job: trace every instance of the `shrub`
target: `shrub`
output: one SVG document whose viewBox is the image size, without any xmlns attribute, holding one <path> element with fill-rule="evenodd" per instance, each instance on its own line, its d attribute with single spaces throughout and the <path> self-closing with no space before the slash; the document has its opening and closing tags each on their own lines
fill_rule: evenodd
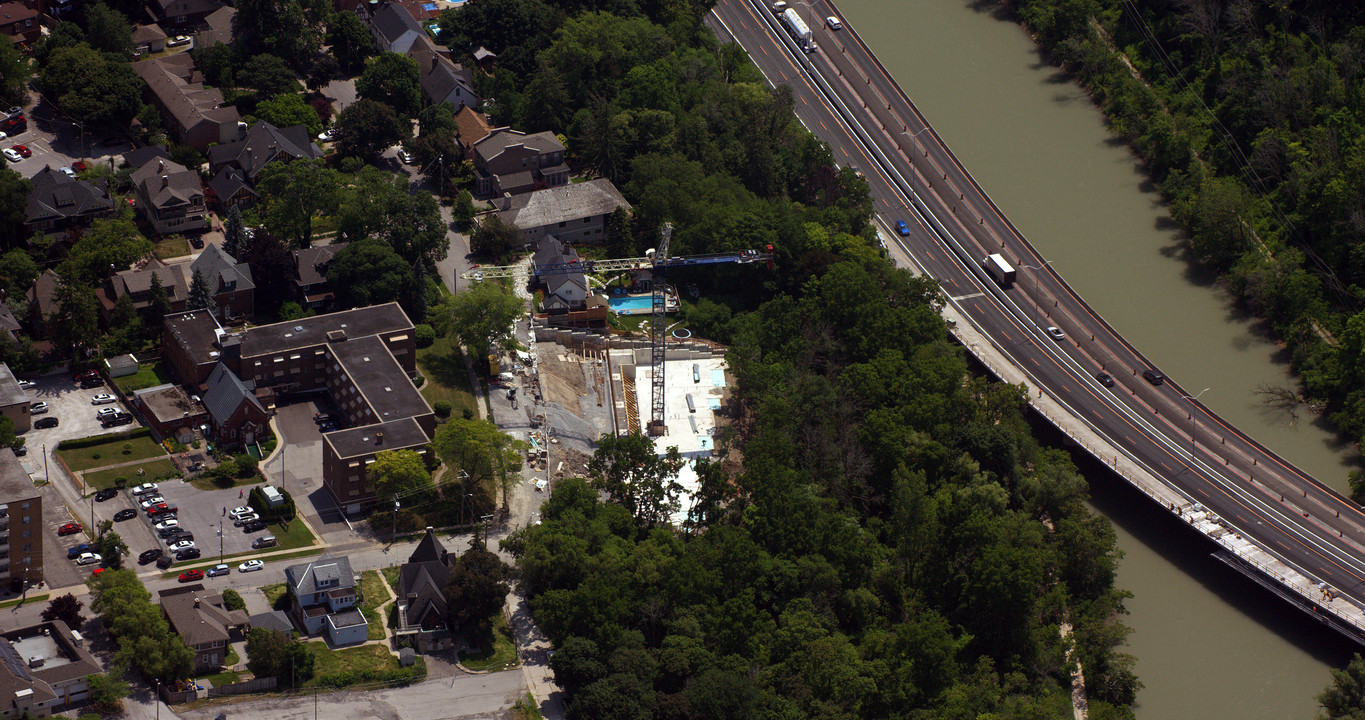
<svg viewBox="0 0 1365 720">
<path fill-rule="evenodd" d="M 249 494 L 250 501 L 249 505 L 254 508 L 264 521 L 268 523 L 284 520 L 292 520 L 295 516 L 295 504 L 291 495 L 285 490 L 279 490 L 285 499 L 284 504 L 272 507 L 268 505 L 259 485 L 252 488 Z"/>
<path fill-rule="evenodd" d="M 462 417 L 466 420 L 470 420 L 474 419 L 474 411 L 467 407 L 462 409 Z"/>
<path fill-rule="evenodd" d="M 432 345 L 436 337 L 436 333 L 432 326 L 425 323 L 415 325 L 414 333 L 415 345 L 418 349 L 428 347 Z"/>
<path fill-rule="evenodd" d="M 444 400 L 438 400 L 433 405 L 433 409 L 437 417 L 443 419 L 449 418 L 452 412 L 453 408 L 452 404 L 448 401 Z"/>
<path fill-rule="evenodd" d="M 122 453 L 125 455 L 131 454 L 133 447 L 131 443 L 125 442 L 122 446 Z"/>
<path fill-rule="evenodd" d="M 128 478 L 124 476 L 117 476 L 114 481 L 115 487 L 122 489 L 127 487 L 128 483 Z"/>
<path fill-rule="evenodd" d="M 239 467 L 236 461 L 231 458 L 226 458 L 217 466 L 211 471 L 214 476 L 220 478 L 231 478 L 236 476 L 239 471 Z"/>
<path fill-rule="evenodd" d="M 225 607 L 228 611 L 245 609 L 245 603 L 243 598 L 234 590 L 229 588 L 222 591 L 222 598 Z"/>
<path fill-rule="evenodd" d="M 89 447 L 122 440 L 128 440 L 151 435 L 150 427 L 140 427 L 127 431 L 105 434 L 83 438 L 63 440 L 58 444 L 57 449 L 76 449 Z"/>
<path fill-rule="evenodd" d="M 242 454 L 234 457 L 237 466 L 236 477 L 240 479 L 246 479 L 252 477 L 256 472 L 258 461 L 255 457 L 249 454 Z"/>
</svg>

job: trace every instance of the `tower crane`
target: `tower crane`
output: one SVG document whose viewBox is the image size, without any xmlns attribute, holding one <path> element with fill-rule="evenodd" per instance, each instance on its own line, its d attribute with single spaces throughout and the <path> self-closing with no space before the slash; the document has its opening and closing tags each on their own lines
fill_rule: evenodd
<svg viewBox="0 0 1365 720">
<path fill-rule="evenodd" d="M 651 418 L 646 431 L 652 436 L 662 436 L 666 430 L 664 415 L 665 339 L 667 288 L 664 275 L 670 269 L 733 263 L 740 264 L 764 262 L 772 269 L 773 248 L 769 244 L 763 252 L 752 250 L 721 253 L 681 256 L 669 256 L 669 244 L 673 227 L 671 223 L 665 222 L 662 227 L 660 241 L 657 249 L 647 251 L 645 257 L 599 260 L 579 259 L 571 262 L 531 265 L 530 273 L 537 276 L 580 273 L 627 271 L 649 269 L 652 273 L 652 316 L 650 330 L 652 374 Z M 493 266 L 476 268 L 462 274 L 465 279 L 475 281 L 516 276 L 520 266 Z"/>
</svg>

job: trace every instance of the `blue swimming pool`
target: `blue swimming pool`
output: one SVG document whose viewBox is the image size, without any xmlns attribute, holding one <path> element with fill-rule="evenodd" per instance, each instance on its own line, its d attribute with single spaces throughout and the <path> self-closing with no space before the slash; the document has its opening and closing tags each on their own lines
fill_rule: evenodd
<svg viewBox="0 0 1365 720">
<path fill-rule="evenodd" d="M 612 310 L 618 312 L 625 312 L 636 313 L 652 310 L 652 296 L 627 296 L 611 297 L 609 300 L 609 305 Z"/>
</svg>

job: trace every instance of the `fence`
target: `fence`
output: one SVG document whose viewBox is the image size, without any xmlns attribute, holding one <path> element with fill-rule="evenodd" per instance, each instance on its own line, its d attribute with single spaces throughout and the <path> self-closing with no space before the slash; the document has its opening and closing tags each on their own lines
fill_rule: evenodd
<svg viewBox="0 0 1365 720">
<path fill-rule="evenodd" d="M 274 689 L 277 684 L 277 678 L 273 676 L 260 677 L 250 680 L 227 685 L 210 687 L 207 693 L 209 698 L 232 695 L 251 693 Z"/>
</svg>

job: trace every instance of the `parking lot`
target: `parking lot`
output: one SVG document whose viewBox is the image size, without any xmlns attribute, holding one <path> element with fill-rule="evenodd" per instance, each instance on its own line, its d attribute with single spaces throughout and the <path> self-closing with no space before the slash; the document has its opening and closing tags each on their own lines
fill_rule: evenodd
<svg viewBox="0 0 1365 720">
<path fill-rule="evenodd" d="M 25 108 L 29 126 L 25 132 L 9 136 L 0 143 L 5 149 L 20 143 L 31 150 L 32 156 L 15 163 L 6 161 L 10 168 L 18 172 L 25 178 L 30 178 L 49 165 L 54 168 L 67 167 L 82 157 L 89 166 L 99 162 L 108 163 L 112 160 L 117 165 L 122 154 L 132 149 L 131 145 L 124 141 L 107 146 L 100 143 L 103 136 L 87 131 L 83 139 L 80 129 L 69 122 L 63 121 L 47 103 L 40 101 L 36 106 Z"/>
<path fill-rule="evenodd" d="M 222 531 L 221 553 L 226 556 L 250 552 L 252 540 L 272 533 L 269 529 L 247 534 L 226 515 L 235 508 L 248 504 L 248 488 L 234 488 L 205 491 L 181 481 L 162 482 L 157 491 L 170 503 L 178 508 L 177 517 L 181 527 L 193 534 L 195 543 L 205 561 L 217 558 L 220 552 L 219 535 L 220 526 Z M 149 521 L 144 512 L 140 514 L 149 529 L 156 520 Z M 166 544 L 161 542 L 156 546 L 165 549 Z M 155 546 L 149 546 L 136 550 L 140 552 Z"/>
<path fill-rule="evenodd" d="M 80 389 L 70 375 L 64 373 L 44 376 L 36 380 L 36 387 L 28 389 L 30 400 L 47 402 L 49 410 L 45 413 L 33 416 L 34 422 L 51 416 L 60 420 L 56 428 L 43 429 L 33 428 L 22 435 L 26 440 L 26 446 L 39 457 L 44 443 L 51 452 L 61 440 L 87 437 L 121 429 L 125 430 L 132 426 L 104 429 L 95 415 L 101 407 L 116 408 L 123 411 L 128 411 L 120 402 L 97 406 L 91 404 L 91 399 L 95 394 L 106 393 L 113 394 L 108 385 L 87 389 Z"/>
</svg>

